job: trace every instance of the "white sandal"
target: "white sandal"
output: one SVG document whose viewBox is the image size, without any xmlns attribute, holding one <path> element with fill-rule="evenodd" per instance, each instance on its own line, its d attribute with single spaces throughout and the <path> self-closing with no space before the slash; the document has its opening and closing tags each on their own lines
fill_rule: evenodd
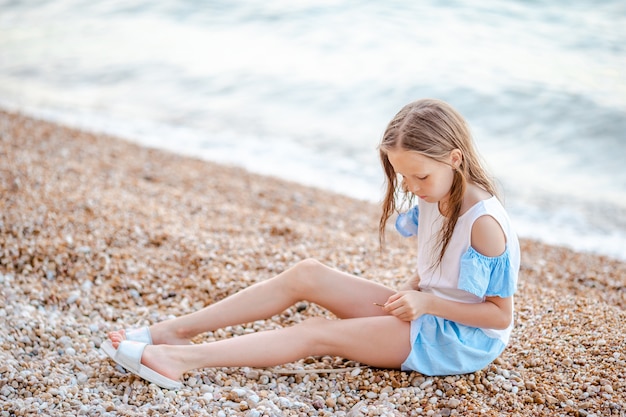
<svg viewBox="0 0 626 417">
<path fill-rule="evenodd" d="M 101 346 L 102 351 L 118 364 L 127 370 L 140 377 L 163 388 L 174 390 L 182 388 L 182 383 L 178 381 L 168 378 L 146 366 L 141 364 L 141 358 L 144 350 L 147 345 L 146 343 L 129 340 L 122 341 L 117 349 L 114 348 L 110 340 L 106 340 Z"/>
</svg>

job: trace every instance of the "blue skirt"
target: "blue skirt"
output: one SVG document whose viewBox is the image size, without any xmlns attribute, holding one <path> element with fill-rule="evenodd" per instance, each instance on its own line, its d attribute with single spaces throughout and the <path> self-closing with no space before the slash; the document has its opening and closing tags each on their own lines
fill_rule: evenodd
<svg viewBox="0 0 626 417">
<path fill-rule="evenodd" d="M 484 368 L 501 354 L 506 346 L 501 340 L 487 336 L 483 331 L 478 328 L 463 325 L 432 315 L 425 315 L 411 322 L 411 333 L 412 348 L 409 355 L 402 365 L 402 370 L 409 371 L 416 371 L 429 376 L 455 375 L 471 373 Z"/>
</svg>

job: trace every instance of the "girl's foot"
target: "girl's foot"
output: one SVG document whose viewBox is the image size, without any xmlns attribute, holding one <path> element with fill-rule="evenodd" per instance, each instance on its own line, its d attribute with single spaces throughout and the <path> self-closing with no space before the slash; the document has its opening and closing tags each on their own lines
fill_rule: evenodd
<svg viewBox="0 0 626 417">
<path fill-rule="evenodd" d="M 166 322 L 158 323 L 149 328 L 150 334 L 154 345 L 164 344 L 177 345 L 185 345 L 190 344 L 190 339 L 180 336 L 175 332 L 168 329 Z M 114 348 L 117 349 L 120 343 L 126 339 L 125 329 L 109 332 L 108 336 L 111 341 Z"/>
<path fill-rule="evenodd" d="M 183 363 L 179 363 L 175 358 L 175 355 L 171 355 L 168 351 L 169 347 L 166 345 L 147 345 L 144 350 L 141 359 L 141 364 L 170 379 L 178 381 L 186 370 Z"/>
</svg>

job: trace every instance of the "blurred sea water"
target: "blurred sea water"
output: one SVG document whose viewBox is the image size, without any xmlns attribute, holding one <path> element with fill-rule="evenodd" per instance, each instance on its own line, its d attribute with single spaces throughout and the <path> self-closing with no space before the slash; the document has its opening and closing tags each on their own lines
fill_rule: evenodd
<svg viewBox="0 0 626 417">
<path fill-rule="evenodd" d="M 174 1 L 33 0 L 28 2 L 0 0 L 0 107 L 95 131 L 107 132 L 147 145 L 220 162 L 377 202 L 382 196 L 383 177 L 375 149 L 388 121 L 404 104 L 424 96 L 447 100 L 466 117 L 486 161 L 501 183 L 508 209 L 521 236 L 626 260 L 626 3 L 616 0 L 598 1 L 574 0 L 566 4 L 543 1 L 475 2 L 453 1 L 299 1 Z"/>
</svg>

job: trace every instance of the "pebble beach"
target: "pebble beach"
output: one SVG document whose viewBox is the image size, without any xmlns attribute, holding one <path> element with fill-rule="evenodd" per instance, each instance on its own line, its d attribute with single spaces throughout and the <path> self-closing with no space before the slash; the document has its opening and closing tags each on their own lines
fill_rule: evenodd
<svg viewBox="0 0 626 417">
<path fill-rule="evenodd" d="M 473 374 L 431 378 L 414 372 L 372 368 L 338 357 L 313 357 L 274 368 L 205 368 L 185 374 L 181 391 L 167 391 L 123 371 L 98 349 L 110 330 L 150 324 L 203 307 L 256 282 L 266 279 L 309 256 L 348 272 L 395 287 L 411 275 L 413 242 L 396 235 L 390 223 L 385 250 L 380 251 L 377 230 L 379 211 L 378 205 L 213 163 L 140 146 L 118 138 L 90 133 L 0 110 L 0 417 L 33 415 L 178 416 L 626 416 L 626 262 L 522 239 L 522 262 L 516 304 L 515 326 L 509 346 L 493 364 Z M 332 316 L 320 307 L 303 301 L 274 317 L 199 335 L 193 343 L 204 343 L 258 331 L 289 326 L 313 316 Z"/>
</svg>

